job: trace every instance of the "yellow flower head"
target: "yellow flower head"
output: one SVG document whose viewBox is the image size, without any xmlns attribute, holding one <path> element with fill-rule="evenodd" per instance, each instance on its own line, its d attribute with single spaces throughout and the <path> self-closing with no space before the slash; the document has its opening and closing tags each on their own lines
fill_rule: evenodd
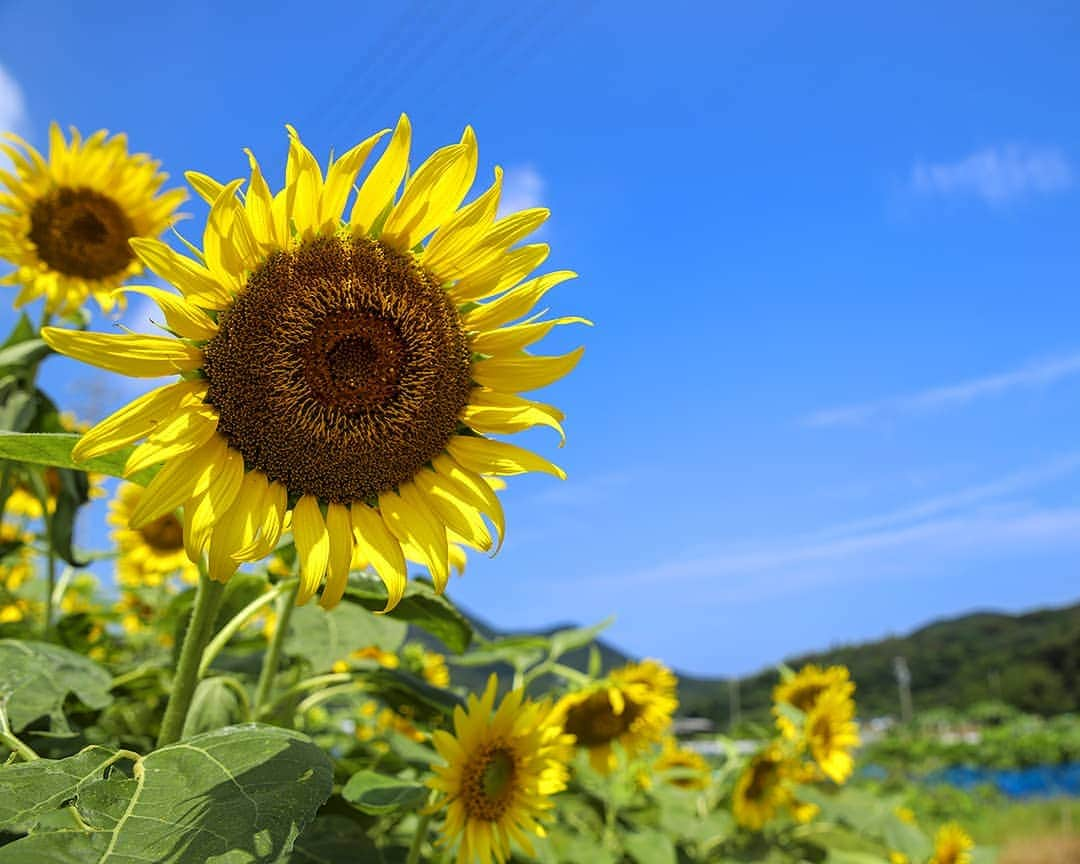
<svg viewBox="0 0 1080 864">
<path fill-rule="evenodd" d="M 545 244 L 517 245 L 546 219 L 549 211 L 535 208 L 496 219 L 502 175 L 469 205 L 461 207 L 478 167 L 476 140 L 471 129 L 408 174 L 410 125 L 403 115 L 383 153 L 360 183 L 346 220 L 342 218 L 362 165 L 384 133 L 377 133 L 322 169 L 291 128 L 284 189 L 272 194 L 253 155 L 246 191 L 193 172 L 187 178 L 210 205 L 200 258 L 183 255 L 152 239 L 131 242 L 139 259 L 179 291 L 133 287 L 160 305 L 169 335 L 103 334 L 44 328 L 42 336 L 57 351 L 114 372 L 140 377 L 181 376 L 179 381 L 149 392 L 90 430 L 72 453 L 80 461 L 142 440 L 127 462 L 128 473 L 164 462 L 131 518 L 135 529 L 183 505 L 186 549 L 193 560 L 207 552 L 210 577 L 224 582 L 242 562 L 262 559 L 276 546 L 288 513 L 301 566 L 300 603 L 320 591 L 323 606 L 335 606 L 345 589 L 355 547 L 388 586 L 387 611 L 398 603 L 406 587 L 406 559 L 427 567 L 438 591 L 448 583 L 452 543 L 491 550 L 505 527 L 501 504 L 484 476 L 540 471 L 563 477 L 563 470 L 525 449 L 488 437 L 543 425 L 562 433 L 561 411 L 517 395 L 549 385 L 576 366 L 583 349 L 548 358 L 526 350 L 558 325 L 586 322 L 578 318 L 539 319 L 529 312 L 553 286 L 575 275 L 565 270 L 523 281 L 548 256 Z"/>
<path fill-rule="evenodd" d="M 738 825 L 754 830 L 759 830 L 783 808 L 790 806 L 793 802 L 790 783 L 795 767 L 776 742 L 768 745 L 751 760 L 736 783 L 733 795 L 733 813 Z"/>
<path fill-rule="evenodd" d="M 843 784 L 850 776 L 854 767 L 854 760 L 850 752 L 859 744 L 858 728 L 853 719 L 855 708 L 853 700 L 840 687 L 824 691 L 817 699 L 806 718 L 805 727 L 805 739 L 810 752 L 821 771 L 836 784 Z"/>
<path fill-rule="evenodd" d="M 774 689 L 773 695 L 774 707 L 773 712 L 777 719 L 777 725 L 784 736 L 792 740 L 798 737 L 799 729 L 777 709 L 782 705 L 791 705 L 806 715 L 810 713 L 821 694 L 829 690 L 839 690 L 849 697 L 854 691 L 854 684 L 850 680 L 850 674 L 847 668 L 842 666 L 833 666 L 824 669 L 814 664 L 809 664 L 801 669 L 798 673 L 782 681 Z"/>
<path fill-rule="evenodd" d="M 568 733 L 575 736 L 578 746 L 587 748 L 593 769 L 607 774 L 614 769 L 618 760 L 611 746 L 617 741 L 632 755 L 661 740 L 678 705 L 676 694 L 677 679 L 671 671 L 655 660 L 644 660 L 613 671 L 607 679 L 563 696 L 556 705 L 555 714 Z"/>
<path fill-rule="evenodd" d="M 198 568 L 189 560 L 184 547 L 182 522 L 174 512 L 167 512 L 136 529 L 130 528 L 131 516 L 139 505 L 143 495 L 143 489 L 137 485 L 125 483 L 119 487 L 117 495 L 110 504 L 108 522 L 115 527 L 110 536 L 116 544 L 119 555 L 117 567 L 119 585 L 129 587 L 160 585 L 173 575 L 179 575 L 185 582 L 192 583 L 198 581 Z"/>
<path fill-rule="evenodd" d="M 663 739 L 661 754 L 653 764 L 653 772 L 670 784 L 685 789 L 704 789 L 708 787 L 710 778 L 710 771 L 708 763 L 702 755 L 692 750 L 681 747 L 673 737 L 668 736 Z M 662 776 L 671 771 L 671 776 Z"/>
<path fill-rule="evenodd" d="M 348 660 L 340 660 L 335 662 L 332 667 L 332 671 L 339 673 L 347 671 L 350 667 L 349 660 L 372 661 L 385 668 L 395 669 L 400 665 L 400 659 L 396 653 L 384 651 L 374 644 L 352 651 Z"/>
<path fill-rule="evenodd" d="M 971 864 L 972 858 L 970 850 L 974 848 L 974 842 L 958 823 L 950 822 L 941 827 L 935 837 L 935 846 L 933 856 L 928 864 Z"/>
<path fill-rule="evenodd" d="M 450 684 L 450 673 L 443 654 L 425 651 L 421 659 L 422 667 L 422 676 L 431 685 L 442 688 L 448 688 Z"/>
<path fill-rule="evenodd" d="M 159 164 L 144 154 L 128 154 L 126 137 L 98 131 L 84 141 L 74 128 L 69 143 L 56 123 L 50 127 L 48 160 L 21 138 L 7 132 L 3 137 L 13 143 L 0 143 L 0 150 L 10 158 L 16 171 L 0 176 L 0 255 L 16 268 L 0 282 L 22 286 L 15 302 L 16 307 L 43 296 L 48 312 L 75 313 L 92 294 L 105 312 L 115 304 L 114 293 L 127 277 L 143 271 L 128 242 L 133 238 L 156 238 L 174 221 L 176 208 L 187 196 L 181 188 L 157 194 L 168 175 L 158 172 Z"/>
<path fill-rule="evenodd" d="M 497 681 L 492 675 L 482 697 L 468 696 L 468 711 L 458 707 L 454 715 L 454 734 L 439 729 L 431 735 L 439 755 L 446 764 L 433 766 L 435 774 L 427 784 L 439 794 L 430 809 L 435 811 L 447 809 L 440 842 L 448 846 L 458 843 L 457 863 L 503 861 L 509 857 L 512 840 L 530 856 L 534 854 L 529 835 L 543 836 L 542 822 L 550 819 L 551 796 L 565 788 L 568 773 L 566 765 L 572 751 L 572 739 L 565 734 L 545 703 L 534 703 L 524 699 L 522 689 L 509 692 L 495 709 Z"/>
<path fill-rule="evenodd" d="M 20 545 L 0 562 L 0 587 L 8 592 L 13 592 L 19 589 L 22 585 L 33 573 L 32 560 L 32 549 L 30 545 L 34 536 L 21 527 L 5 521 L 0 526 L 0 543 L 6 545 L 18 542 Z M 8 615 L 15 615 L 13 611 Z"/>
</svg>

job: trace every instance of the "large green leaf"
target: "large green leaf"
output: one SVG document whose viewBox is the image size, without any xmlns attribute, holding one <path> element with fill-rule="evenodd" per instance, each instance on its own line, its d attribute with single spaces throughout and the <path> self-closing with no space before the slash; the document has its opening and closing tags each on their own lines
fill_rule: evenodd
<svg viewBox="0 0 1080 864">
<path fill-rule="evenodd" d="M 353 651 L 371 645 L 390 652 L 396 651 L 403 643 L 407 630 L 406 623 L 387 616 L 376 615 L 359 604 L 341 603 L 329 612 L 314 604 L 299 607 L 293 611 L 290 629 L 284 644 L 284 651 L 291 656 L 304 658 L 311 666 L 312 673 L 329 671 L 336 661 L 345 659 Z"/>
<path fill-rule="evenodd" d="M 609 627 L 615 621 L 612 616 L 603 621 L 590 627 L 565 629 L 557 631 L 550 636 L 550 659 L 557 660 L 564 654 L 592 643 L 601 632 Z"/>
<path fill-rule="evenodd" d="M 624 848 L 629 856 L 638 864 L 676 864 L 677 856 L 674 843 L 669 837 L 660 831 L 646 830 L 623 833 L 622 840 Z"/>
<path fill-rule="evenodd" d="M 83 656 L 58 646 L 45 643 L 6 639 L 0 641 L 0 702 L 4 703 L 13 730 L 18 733 L 31 722 L 43 716 L 49 716 L 52 732 L 65 733 L 70 730 L 61 709 L 68 694 L 75 694 L 88 708 L 101 709 L 113 701 L 109 692 L 112 677 L 103 667 Z"/>
<path fill-rule="evenodd" d="M 58 809 L 66 801 L 72 798 L 83 783 L 101 776 L 104 770 L 119 759 L 114 751 L 101 747 L 93 746 L 63 760 L 39 760 L 0 768 L 0 828 L 23 834 L 43 814 Z"/>
<path fill-rule="evenodd" d="M 399 669 L 374 668 L 356 673 L 364 676 L 367 691 L 382 698 L 388 705 L 398 709 L 405 707 L 411 708 L 422 717 L 430 717 L 441 714 L 449 717 L 457 706 L 464 706 L 464 700 L 452 691 L 433 686 L 417 676 Z"/>
<path fill-rule="evenodd" d="M 70 452 L 81 436 L 71 433 L 27 433 L 0 431 L 0 459 L 9 459 L 24 462 L 100 473 L 115 477 L 124 477 L 124 466 L 133 447 L 129 446 L 110 454 L 77 463 L 72 460 Z M 125 479 L 144 485 L 155 475 L 155 469 L 145 469 Z"/>
<path fill-rule="evenodd" d="M 352 818 L 336 813 L 321 813 L 318 817 L 309 825 L 295 842 L 288 864 L 336 864 L 340 862 L 352 862 L 368 864 L 382 864 L 389 861 L 400 861 L 404 859 L 405 850 L 401 847 L 379 849 L 367 834 L 368 827 L 360 822 L 364 817 Z"/>
<path fill-rule="evenodd" d="M 396 620 L 402 620 L 421 628 L 439 639 L 453 652 L 460 653 L 468 649 L 474 631 L 466 618 L 442 595 L 437 594 L 432 586 L 414 579 L 408 582 L 403 599 L 390 615 Z M 381 581 L 367 576 L 355 580 L 346 591 L 345 599 L 362 605 L 370 611 L 381 611 L 385 606 L 387 594 Z"/>
<path fill-rule="evenodd" d="M 242 685 L 237 679 L 227 676 L 218 676 L 200 681 L 194 694 L 183 728 L 183 737 L 187 738 L 199 733 L 210 731 L 249 719 L 250 708 Z"/>
<path fill-rule="evenodd" d="M 39 338 L 32 338 L 7 347 L 0 348 L 0 369 L 7 370 L 11 367 L 33 366 L 52 350 Z"/>
<path fill-rule="evenodd" d="M 84 773 L 93 759 L 70 765 L 86 753 L 57 762 L 43 760 L 0 771 L 0 782 L 19 769 L 17 780 L 28 791 L 35 771 L 43 778 L 61 770 L 68 779 L 67 796 L 53 784 L 50 800 L 58 806 L 67 801 L 78 817 L 77 823 L 57 827 L 55 820 L 40 818 L 31 834 L 0 848 L 0 864 L 95 864 L 151 861 L 160 864 L 286 862 L 297 837 L 332 792 L 332 766 L 326 755 L 304 735 L 281 728 L 251 724 L 218 730 L 171 745 L 134 760 L 131 776 L 118 770 Z"/>
<path fill-rule="evenodd" d="M 422 784 L 365 770 L 355 773 L 342 790 L 342 796 L 358 809 L 371 815 L 383 815 L 401 811 L 412 811 L 422 806 L 428 798 L 429 790 Z"/>
</svg>

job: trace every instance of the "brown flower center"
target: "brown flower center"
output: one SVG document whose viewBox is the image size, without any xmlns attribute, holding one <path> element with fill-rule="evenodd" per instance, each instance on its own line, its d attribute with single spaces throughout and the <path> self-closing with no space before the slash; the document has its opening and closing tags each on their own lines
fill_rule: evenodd
<svg viewBox="0 0 1080 864">
<path fill-rule="evenodd" d="M 219 412 L 219 430 L 244 457 L 247 469 L 258 469 L 286 486 L 293 498 L 309 493 L 324 501 L 348 503 L 370 499 L 407 481 L 442 451 L 454 432 L 472 386 L 470 349 L 457 310 L 442 287 L 412 260 L 368 239 L 323 237 L 272 255 L 250 278 L 234 306 L 223 314 L 219 333 L 204 347 L 204 368 L 209 384 L 207 400 Z"/>
<path fill-rule="evenodd" d="M 158 553 L 169 553 L 178 551 L 183 548 L 183 526 L 179 519 L 171 514 L 167 514 L 139 528 L 139 532 L 144 541 Z"/>
<path fill-rule="evenodd" d="M 121 274 L 135 258 L 128 241 L 136 233 L 133 223 L 126 213 L 112 198 L 92 189 L 60 187 L 37 201 L 31 209 L 29 239 L 36 245 L 38 257 L 54 270 L 66 275 L 95 280 Z"/>
<path fill-rule="evenodd" d="M 640 708 L 633 700 L 626 699 L 623 711 L 616 715 L 606 691 L 600 691 L 590 695 L 588 699 L 568 711 L 564 726 L 565 732 L 576 736 L 578 745 L 586 747 L 600 746 L 618 738 L 628 730 L 640 714 Z"/>
<path fill-rule="evenodd" d="M 760 758 L 751 765 L 751 778 L 746 790 L 746 798 L 755 801 L 763 799 L 776 783 L 779 777 L 779 763 L 771 758 Z"/>
<path fill-rule="evenodd" d="M 517 763 L 513 750 L 499 742 L 492 742 L 481 747 L 465 766 L 462 776 L 462 800 L 469 818 L 491 821 L 497 821 L 511 803 L 515 789 L 515 780 L 517 773 Z"/>
</svg>

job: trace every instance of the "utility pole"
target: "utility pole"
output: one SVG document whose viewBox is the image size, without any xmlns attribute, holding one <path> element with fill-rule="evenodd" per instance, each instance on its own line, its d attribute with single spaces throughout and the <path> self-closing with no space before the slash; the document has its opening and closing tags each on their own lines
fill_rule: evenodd
<svg viewBox="0 0 1080 864">
<path fill-rule="evenodd" d="M 901 720 L 905 725 L 911 723 L 913 713 L 911 693 L 911 674 L 906 659 L 902 656 L 896 656 L 893 661 L 894 671 L 898 683 L 901 712 Z"/>
</svg>

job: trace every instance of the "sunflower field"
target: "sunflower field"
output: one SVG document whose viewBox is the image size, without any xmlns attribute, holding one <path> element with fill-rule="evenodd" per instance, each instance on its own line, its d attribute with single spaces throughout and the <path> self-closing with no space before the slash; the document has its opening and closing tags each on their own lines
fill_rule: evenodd
<svg viewBox="0 0 1080 864">
<path fill-rule="evenodd" d="M 573 372 L 583 349 L 550 356 L 529 350 L 555 328 L 591 322 L 538 307 L 573 272 L 541 272 L 549 247 L 529 239 L 549 215 L 542 207 L 497 216 L 503 172 L 471 199 L 478 153 L 472 128 L 410 169 L 411 126 L 404 117 L 322 165 L 291 127 L 282 183 L 249 152 L 242 178 L 225 182 L 191 171 L 186 183 L 210 208 L 203 227 L 167 236 L 186 197 L 147 155 L 130 153 L 124 135 L 64 133 L 54 124 L 44 153 L 11 134 L 0 147 L 12 166 L 0 174 L 0 258 L 21 317 L 0 348 L 0 760 L 0 864 L 115 862 L 544 862 L 826 862 L 830 864 L 969 864 L 994 860 L 958 823 L 923 824 L 901 800 L 853 784 L 860 741 L 854 685 L 845 667 L 780 670 L 769 727 L 755 740 L 677 736 L 678 680 L 654 659 L 605 669 L 594 646 L 586 669 L 565 663 L 569 653 L 588 651 L 603 626 L 485 639 L 444 594 L 451 574 L 466 569 L 466 550 L 497 553 L 507 519 L 498 494 L 509 477 L 532 471 L 564 478 L 561 468 L 505 438 L 542 426 L 564 439 L 560 409 L 525 396 Z M 39 387 L 39 368 L 55 354 L 157 385 L 89 427 Z M 136 294 L 159 308 L 152 336 L 94 322 Z M 76 519 L 88 501 L 110 497 L 106 548 L 83 548 L 74 541 Z"/>
</svg>

